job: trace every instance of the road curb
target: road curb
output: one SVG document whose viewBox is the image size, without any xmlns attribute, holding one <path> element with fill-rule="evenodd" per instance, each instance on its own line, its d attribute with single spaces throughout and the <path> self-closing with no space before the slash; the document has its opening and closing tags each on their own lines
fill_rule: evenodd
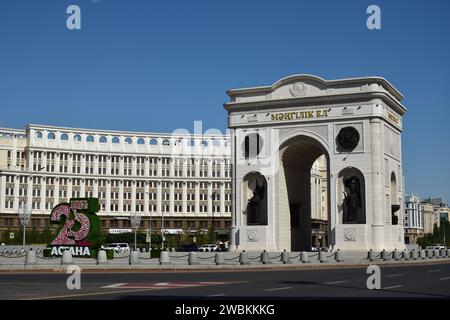
<svg viewBox="0 0 450 320">
<path fill-rule="evenodd" d="M 450 263 L 450 259 L 439 259 L 441 260 L 397 261 L 375 261 L 353 262 L 327 263 L 295 264 L 247 265 L 190 265 L 192 266 L 182 265 L 177 266 L 171 265 L 166 266 L 152 265 L 138 265 L 134 266 L 126 265 L 121 266 L 103 265 L 79 265 L 83 272 L 110 272 L 112 273 L 119 272 L 209 272 L 260 271 L 303 270 L 323 270 L 360 268 L 375 265 L 389 267 L 427 265 L 437 265 Z M 30 273 L 66 272 L 66 267 L 62 266 L 41 266 L 37 265 L 29 266 L 7 266 L 0 266 L 0 273 Z"/>
</svg>

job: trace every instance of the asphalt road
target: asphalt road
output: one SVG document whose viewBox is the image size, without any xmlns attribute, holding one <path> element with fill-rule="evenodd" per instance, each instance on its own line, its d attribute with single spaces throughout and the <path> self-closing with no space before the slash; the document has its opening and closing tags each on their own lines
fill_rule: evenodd
<svg viewBox="0 0 450 320">
<path fill-rule="evenodd" d="M 444 264 L 396 266 L 381 266 L 381 290 L 368 290 L 366 283 L 369 275 L 363 267 L 345 269 L 261 271 L 199 272 L 131 272 L 109 273 L 81 273 L 81 290 L 69 290 L 66 285 L 69 275 L 62 273 L 0 273 L 0 299 L 39 299 L 59 299 L 130 300 L 151 299 L 155 300 L 202 299 L 256 299 L 260 300 L 345 298 L 358 299 L 364 298 L 375 299 L 397 298 L 428 299 L 450 299 L 450 263 Z"/>
</svg>

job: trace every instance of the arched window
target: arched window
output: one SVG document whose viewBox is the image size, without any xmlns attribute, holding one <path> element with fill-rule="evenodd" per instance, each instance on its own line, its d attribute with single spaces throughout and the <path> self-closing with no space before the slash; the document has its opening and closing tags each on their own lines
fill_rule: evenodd
<svg viewBox="0 0 450 320">
<path fill-rule="evenodd" d="M 265 177 L 258 172 L 251 172 L 246 175 L 243 180 L 242 185 L 242 200 L 243 208 L 245 208 L 244 214 L 246 214 L 247 218 L 247 225 L 267 225 L 268 221 L 267 206 L 267 182 Z"/>
<path fill-rule="evenodd" d="M 213 146 L 216 147 L 220 147 L 220 141 L 218 140 L 213 140 Z"/>
<path fill-rule="evenodd" d="M 225 143 L 225 147 L 227 147 L 231 146 L 231 141 L 229 140 L 228 139 Z"/>
<path fill-rule="evenodd" d="M 162 143 L 164 146 L 169 146 L 170 145 L 170 141 L 168 139 L 164 139 Z"/>
<path fill-rule="evenodd" d="M 87 136 L 86 141 L 89 143 L 93 143 L 95 139 L 94 138 L 92 135 L 88 135 L 90 136 Z"/>
<path fill-rule="evenodd" d="M 137 144 L 140 145 L 144 145 L 145 144 L 145 140 L 143 138 L 139 138 L 137 141 Z"/>
<path fill-rule="evenodd" d="M 125 143 L 128 144 L 132 144 L 132 139 L 129 137 L 128 136 L 125 140 Z"/>
<path fill-rule="evenodd" d="M 43 136 L 42 132 L 38 131 L 37 131 L 35 135 L 37 139 L 42 139 L 43 137 Z"/>
<path fill-rule="evenodd" d="M 150 145 L 157 145 L 157 140 L 154 138 L 153 137 L 150 141 Z"/>
<path fill-rule="evenodd" d="M 68 141 L 69 137 L 68 138 L 68 134 L 64 133 L 60 135 L 62 136 L 59 138 L 63 141 Z"/>
<path fill-rule="evenodd" d="M 81 135 L 78 134 L 74 136 L 74 141 L 81 142 Z"/>
<path fill-rule="evenodd" d="M 112 142 L 114 144 L 119 144 L 120 142 L 120 141 L 119 137 L 113 137 Z"/>
<path fill-rule="evenodd" d="M 202 140 L 201 144 L 203 147 L 207 147 L 208 146 L 208 142 L 206 140 Z"/>
<path fill-rule="evenodd" d="M 245 137 L 243 146 L 244 156 L 246 159 L 253 158 L 257 156 L 258 156 L 261 151 L 263 145 L 263 141 L 260 135 L 256 133 L 250 133 Z"/>
<path fill-rule="evenodd" d="M 107 138 L 105 136 L 101 136 L 99 140 L 100 143 L 107 143 Z"/>
<path fill-rule="evenodd" d="M 191 138 L 188 142 L 188 146 L 190 147 L 194 147 L 195 145 L 195 141 L 192 139 Z"/>
<path fill-rule="evenodd" d="M 55 140 L 56 136 L 54 132 L 49 132 L 48 135 L 48 139 L 51 140 Z"/>
</svg>

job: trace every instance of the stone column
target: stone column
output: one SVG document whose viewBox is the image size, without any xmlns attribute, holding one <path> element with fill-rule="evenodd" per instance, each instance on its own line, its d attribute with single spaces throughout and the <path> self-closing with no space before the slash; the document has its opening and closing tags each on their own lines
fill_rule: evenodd
<svg viewBox="0 0 450 320">
<path fill-rule="evenodd" d="M 34 152 L 30 151 L 28 151 L 28 170 L 29 172 L 33 172 L 34 156 Z M 38 167 L 37 169 L 39 169 Z"/>
<path fill-rule="evenodd" d="M 370 120 L 371 146 L 371 156 L 372 174 L 371 178 L 372 182 L 371 188 L 373 192 L 369 193 L 372 195 L 372 211 L 371 209 L 372 218 L 373 250 L 381 250 L 385 248 L 384 237 L 384 218 L 383 201 L 382 197 L 383 193 L 382 173 L 382 148 L 381 144 L 382 140 L 381 133 L 381 120 L 378 118 L 374 118 Z M 368 219 L 367 215 L 365 219 Z M 399 223 L 403 223 L 400 220 Z"/>
<path fill-rule="evenodd" d="M 1 177 L 0 175 L 0 212 L 5 212 L 5 203 L 6 185 L 6 176 L 2 175 Z"/>
<path fill-rule="evenodd" d="M 187 165 L 188 159 L 186 158 L 184 158 L 182 162 L 182 175 L 183 177 L 187 177 Z"/>
<path fill-rule="evenodd" d="M 98 198 L 99 197 L 98 184 L 98 180 L 96 179 L 94 180 L 93 191 L 93 196 L 94 198 Z"/>
<path fill-rule="evenodd" d="M 220 177 L 223 178 L 225 177 L 225 159 L 221 159 L 220 162 Z"/>
<path fill-rule="evenodd" d="M 69 178 L 68 177 L 67 184 L 67 197 L 69 202 L 72 197 L 73 187 L 73 179 Z"/>
<path fill-rule="evenodd" d="M 162 188 L 161 181 L 158 181 L 157 184 L 157 213 L 162 214 Z M 159 161 L 158 162 L 159 164 Z M 159 167 L 160 169 L 160 166 Z"/>
<path fill-rule="evenodd" d="M 220 184 L 220 215 L 223 215 L 225 212 L 225 184 L 226 183 L 222 182 Z"/>
<path fill-rule="evenodd" d="M 44 170 L 44 172 L 47 172 L 47 154 L 46 152 L 42 152 L 42 167 L 46 168 L 42 170 Z"/>
<path fill-rule="evenodd" d="M 123 180 L 120 180 L 119 183 L 119 213 L 122 212 L 123 212 L 123 208 L 124 200 L 123 196 L 124 190 L 124 184 Z"/>
<path fill-rule="evenodd" d="M 169 212 L 170 210 L 169 214 L 173 214 L 174 212 L 174 183 L 172 180 L 170 183 L 170 191 Z"/>
<path fill-rule="evenodd" d="M 56 173 L 60 173 L 60 153 L 55 153 L 55 160 L 54 164 L 55 168 L 54 172 Z"/>
<path fill-rule="evenodd" d="M 86 191 L 86 181 L 85 179 L 81 179 L 80 182 L 80 198 L 81 198 L 85 197 Z"/>
<path fill-rule="evenodd" d="M 17 135 L 15 134 L 12 135 L 13 138 L 12 143 L 11 160 L 11 167 L 13 170 L 17 170 Z"/>
<path fill-rule="evenodd" d="M 106 158 L 107 159 L 106 162 L 107 160 L 106 167 L 106 173 L 107 175 L 111 175 L 112 166 L 112 162 L 111 157 L 109 154 Z"/>
<path fill-rule="evenodd" d="M 43 177 L 41 180 L 41 210 L 42 214 L 44 214 L 46 210 L 46 178 Z"/>
<path fill-rule="evenodd" d="M 195 170 L 195 177 L 199 177 L 200 175 L 199 170 L 200 172 L 200 162 L 199 158 L 195 158 L 194 162 Z"/>
<path fill-rule="evenodd" d="M 200 208 L 200 188 L 199 183 L 197 180 L 195 183 L 195 212 L 197 215 L 200 211 L 199 206 Z"/>
<path fill-rule="evenodd" d="M 170 177 L 174 177 L 175 165 L 176 160 L 172 158 L 170 158 L 169 161 L 169 173 Z"/>
<path fill-rule="evenodd" d="M 59 202 L 59 178 L 55 178 L 54 181 L 54 199 L 53 206 L 55 207 Z"/>
<path fill-rule="evenodd" d="M 95 160 L 93 160 L 94 162 L 94 173 L 95 175 L 99 174 L 99 156 L 97 155 L 95 155 L 93 159 Z"/>
<path fill-rule="evenodd" d="M 132 183 L 131 202 L 132 212 L 136 211 L 136 203 L 137 205 L 136 198 L 137 190 L 136 181 L 132 181 Z"/>
<path fill-rule="evenodd" d="M 144 174 L 145 178 L 147 176 L 151 176 L 149 172 L 150 171 L 149 158 L 147 157 L 145 158 L 144 167 Z"/>
<path fill-rule="evenodd" d="M 73 154 L 69 154 L 68 157 L 68 174 L 73 174 Z"/>
<path fill-rule="evenodd" d="M 157 158 L 157 176 L 160 177 L 162 176 L 162 158 L 158 157 L 160 158 Z"/>
<path fill-rule="evenodd" d="M 86 174 L 86 156 L 87 155 L 83 154 L 81 156 L 81 174 L 84 174 L 82 175 Z"/>
<path fill-rule="evenodd" d="M 33 182 L 33 178 L 30 176 L 26 178 L 28 179 L 27 183 L 27 204 L 29 209 L 31 210 L 32 208 L 32 202 Z"/>
<path fill-rule="evenodd" d="M 208 178 L 212 177 L 212 168 L 213 168 L 212 164 L 212 160 L 210 159 L 207 160 L 207 164 L 208 172 L 207 177 L 210 177 Z"/>
<path fill-rule="evenodd" d="M 132 157 L 132 176 L 137 176 L 137 159 L 136 157 Z"/>
<path fill-rule="evenodd" d="M 213 206 L 212 199 L 212 183 L 210 182 L 208 182 L 207 189 L 207 204 L 208 216 L 212 216 L 212 204 Z"/>
<path fill-rule="evenodd" d="M 14 212 L 17 212 L 19 207 L 19 189 L 20 185 L 19 180 L 19 176 L 14 176 L 14 204 L 13 208 Z"/>
<path fill-rule="evenodd" d="M 150 191 L 149 185 L 149 181 L 145 181 L 144 188 L 144 211 L 145 215 L 149 215 L 149 189 Z M 146 166 L 148 163 L 148 159 L 146 159 Z M 147 173 L 147 168 L 146 171 Z"/>
<path fill-rule="evenodd" d="M 105 208 L 105 212 L 108 214 L 112 213 L 111 212 L 111 180 L 107 180 L 106 185 L 106 195 Z M 108 157 L 109 159 L 111 158 L 109 157 Z"/>
</svg>

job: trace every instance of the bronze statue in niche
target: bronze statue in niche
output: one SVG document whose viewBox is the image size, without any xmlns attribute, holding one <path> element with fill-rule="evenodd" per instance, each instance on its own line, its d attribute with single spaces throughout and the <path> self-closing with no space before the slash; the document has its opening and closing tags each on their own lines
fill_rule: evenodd
<svg viewBox="0 0 450 320">
<path fill-rule="evenodd" d="M 358 211 L 362 208 L 361 193 L 360 181 L 358 177 L 354 176 L 344 180 L 344 185 L 345 191 L 344 191 L 343 214 L 343 223 L 352 224 L 357 223 Z"/>
<path fill-rule="evenodd" d="M 263 181 L 258 181 L 258 179 L 249 182 L 249 187 L 252 191 L 253 195 L 249 200 L 248 198 L 247 211 L 248 216 L 247 218 L 247 222 L 249 225 L 254 224 L 258 224 L 262 223 L 260 215 L 262 203 L 264 199 L 266 190 L 265 189 L 265 185 Z"/>
</svg>

